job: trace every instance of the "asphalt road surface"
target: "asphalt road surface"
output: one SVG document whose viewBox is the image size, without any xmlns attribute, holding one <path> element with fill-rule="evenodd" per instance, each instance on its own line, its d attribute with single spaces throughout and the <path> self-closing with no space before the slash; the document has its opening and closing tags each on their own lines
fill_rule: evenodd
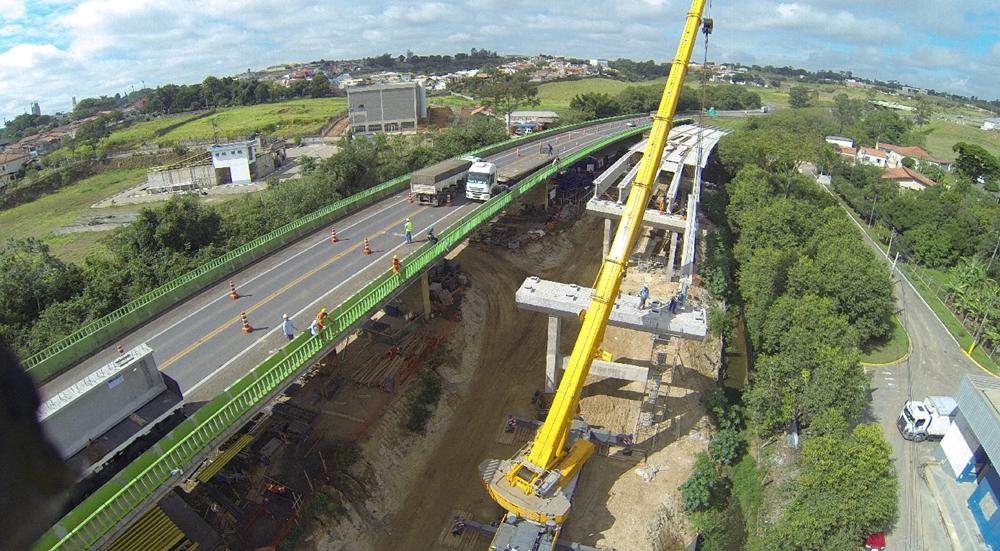
<svg viewBox="0 0 1000 551">
<path fill-rule="evenodd" d="M 904 440 L 894 424 L 906 400 L 921 400 L 930 395 L 953 395 L 963 375 L 984 373 L 963 354 L 958 344 L 909 282 L 898 271 L 894 277 L 896 283 L 895 294 L 900 318 L 910 338 L 911 352 L 906 360 L 891 366 L 867 368 L 872 377 L 872 397 L 869 421 L 879 422 L 891 446 L 899 483 L 899 520 L 887 538 L 887 548 L 914 551 L 936 551 L 952 549 L 952 545 L 929 487 L 921 476 L 921 465 L 933 459 L 938 442 L 928 441 L 917 443 Z M 866 234 L 866 242 L 881 254 Z"/>
<path fill-rule="evenodd" d="M 152 348 L 159 368 L 179 383 L 187 403 L 208 401 L 286 342 L 280 330 L 283 312 L 291 317 L 299 333 L 306 330 L 321 306 L 330 309 L 344 301 L 376 276 L 390 267 L 393 254 L 403 258 L 422 244 L 427 227 L 434 227 L 437 234 L 481 204 L 456 196 L 451 207 L 432 207 L 408 203 L 406 190 L 333 223 L 340 242 L 331 244 L 329 227 L 318 230 L 181 303 L 82 362 L 42 388 L 43 401 L 115 358 L 118 342 L 128 349 L 145 342 Z M 550 143 L 561 157 L 626 129 L 626 121 L 614 121 L 542 139 L 541 143 Z M 486 157 L 500 167 L 516 166 L 524 171 L 548 162 L 548 156 L 540 154 L 537 142 Z M 403 226 L 408 216 L 413 222 L 415 232 L 412 246 L 404 243 Z M 243 334 L 239 312 L 246 312 L 254 332 Z M 228 297 L 228 279 L 234 280 L 241 298 L 234 301 Z M 362 255 L 364 237 L 369 238 L 372 256 Z"/>
</svg>

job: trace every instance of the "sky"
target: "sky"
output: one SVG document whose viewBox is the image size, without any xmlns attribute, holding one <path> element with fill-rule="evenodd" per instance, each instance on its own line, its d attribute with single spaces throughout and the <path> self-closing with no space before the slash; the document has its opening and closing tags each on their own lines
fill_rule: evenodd
<svg viewBox="0 0 1000 551">
<path fill-rule="evenodd" d="M 508 0 L 364 1 L 162 0 L 0 0 L 0 117 L 7 119 L 28 111 L 31 101 L 39 101 L 43 113 L 70 110 L 71 100 L 170 83 L 195 83 L 209 75 L 222 76 L 279 63 L 374 56 L 383 53 L 451 54 L 477 47 L 509 54 L 545 53 L 577 57 L 666 61 L 673 56 L 689 3 L 681 0 Z M 705 14 L 715 19 L 715 31 L 709 42 L 710 61 L 852 71 L 855 75 L 991 99 L 1000 98 L 1000 4 L 995 0 L 808 0 L 792 1 L 752 0 L 710 1 Z M 703 56 L 700 43 L 695 58 Z"/>
</svg>

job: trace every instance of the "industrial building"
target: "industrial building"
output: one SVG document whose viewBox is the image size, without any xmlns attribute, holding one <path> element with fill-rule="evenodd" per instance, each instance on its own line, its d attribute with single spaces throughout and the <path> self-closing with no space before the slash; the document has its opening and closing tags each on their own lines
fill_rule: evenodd
<svg viewBox="0 0 1000 551">
<path fill-rule="evenodd" d="M 944 470 L 954 477 L 961 490 L 960 495 L 966 498 L 966 504 L 979 529 L 984 543 L 992 549 L 1000 549 L 1000 479 L 994 461 L 1000 460 L 1000 382 L 992 377 L 975 375 L 963 378 L 954 397 L 958 405 L 958 414 L 941 441 L 938 451 Z"/>
<path fill-rule="evenodd" d="M 206 153 L 193 156 L 171 165 L 153 168 L 147 174 L 145 192 L 152 193 L 191 191 L 230 183 L 245 184 L 264 179 L 282 165 L 286 157 L 283 141 L 261 139 L 259 135 L 250 140 L 207 146 Z"/>
<path fill-rule="evenodd" d="M 419 82 L 399 82 L 347 87 L 348 103 L 348 113 L 352 135 L 361 135 L 382 132 L 414 131 L 420 119 L 426 119 L 427 113 L 425 90 Z"/>
</svg>

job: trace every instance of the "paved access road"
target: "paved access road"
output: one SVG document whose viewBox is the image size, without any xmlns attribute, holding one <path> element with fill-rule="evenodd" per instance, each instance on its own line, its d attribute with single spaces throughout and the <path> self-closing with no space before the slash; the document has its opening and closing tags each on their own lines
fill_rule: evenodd
<svg viewBox="0 0 1000 551">
<path fill-rule="evenodd" d="M 888 548 L 912 551 L 939 551 L 953 548 L 932 493 L 921 475 L 921 465 L 933 459 L 938 442 L 908 442 L 903 439 L 895 425 L 903 403 L 908 400 L 921 400 L 929 395 L 953 395 L 963 375 L 984 373 L 964 355 L 954 339 L 913 287 L 897 272 L 894 278 L 896 282 L 895 293 L 899 316 L 910 338 L 912 352 L 905 361 L 890 366 L 867 368 L 872 377 L 872 400 L 869 420 L 879 422 L 891 446 L 899 483 L 899 520 L 887 538 Z M 866 242 L 882 254 L 865 234 Z"/>
<path fill-rule="evenodd" d="M 329 226 L 303 238 L 232 276 L 241 298 L 234 301 L 228 297 L 228 281 L 221 282 L 184 301 L 42 387 L 44 400 L 116 357 L 115 345 L 120 341 L 127 350 L 143 342 L 150 344 L 159 368 L 178 382 L 188 403 L 208 401 L 286 342 L 280 328 L 283 312 L 290 315 L 299 333 L 305 330 L 321 307 L 332 309 L 390 266 L 393 254 L 403 258 L 423 243 L 425 230 L 432 226 L 438 234 L 480 204 L 456 196 L 451 207 L 433 207 L 410 204 L 404 191 L 333 223 L 340 242 L 332 244 Z M 551 143 L 559 155 L 564 156 L 626 129 L 626 121 L 614 121 L 542 139 L 540 143 Z M 540 154 L 537 142 L 486 157 L 499 166 L 526 169 L 549 161 L 547 156 Z M 408 216 L 413 222 L 415 233 L 412 246 L 404 243 L 403 226 Z M 247 335 L 241 331 L 240 311 L 244 311 L 255 331 Z M 369 238 L 372 256 L 362 255 L 364 237 Z"/>
</svg>

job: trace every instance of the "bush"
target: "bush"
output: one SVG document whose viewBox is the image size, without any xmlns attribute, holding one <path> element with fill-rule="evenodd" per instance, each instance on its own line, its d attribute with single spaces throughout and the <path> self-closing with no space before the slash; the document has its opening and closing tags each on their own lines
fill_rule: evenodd
<svg viewBox="0 0 1000 551">
<path fill-rule="evenodd" d="M 723 465 L 730 466 L 737 462 L 742 456 L 746 447 L 746 442 L 739 433 L 731 428 L 726 428 L 718 432 L 712 439 L 709 444 L 709 452 L 712 458 Z"/>
<path fill-rule="evenodd" d="M 693 470 L 688 480 L 679 487 L 684 510 L 688 513 L 705 510 L 712 505 L 715 495 L 722 486 L 722 480 L 713 463 L 706 453 L 701 452 L 696 456 Z"/>
<path fill-rule="evenodd" d="M 431 416 L 433 407 L 438 403 L 442 389 L 442 385 L 440 380 L 433 372 L 425 371 L 420 374 L 421 384 L 421 389 L 419 393 L 414 399 L 410 407 L 410 415 L 405 425 L 407 429 L 413 432 L 424 432 L 427 422 Z"/>
</svg>

